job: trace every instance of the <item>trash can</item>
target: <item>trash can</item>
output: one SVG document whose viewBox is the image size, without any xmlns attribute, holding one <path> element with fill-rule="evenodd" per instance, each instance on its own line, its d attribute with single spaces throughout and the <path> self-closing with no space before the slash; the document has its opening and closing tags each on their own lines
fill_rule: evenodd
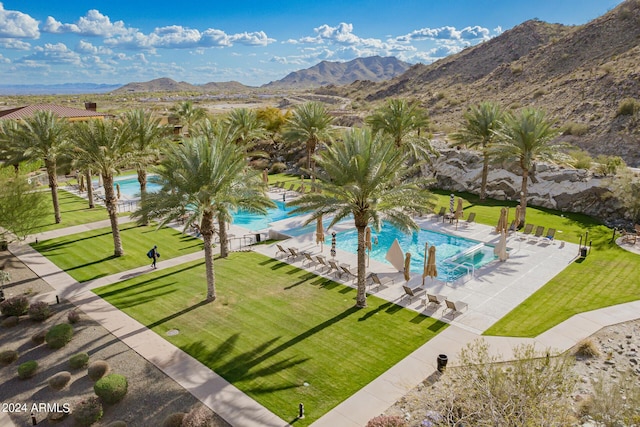
<svg viewBox="0 0 640 427">
<path fill-rule="evenodd" d="M 443 354 L 439 354 L 437 358 L 437 370 L 441 373 L 445 371 L 448 360 L 448 359 L 447 355 Z"/>
<path fill-rule="evenodd" d="M 259 233 L 255 234 L 255 238 L 256 242 L 257 243 L 261 242 L 261 235 L 262 234 Z"/>
<path fill-rule="evenodd" d="M 580 249 L 580 254 L 581 258 L 586 258 L 587 254 L 588 247 L 583 247 L 581 248 Z"/>
</svg>

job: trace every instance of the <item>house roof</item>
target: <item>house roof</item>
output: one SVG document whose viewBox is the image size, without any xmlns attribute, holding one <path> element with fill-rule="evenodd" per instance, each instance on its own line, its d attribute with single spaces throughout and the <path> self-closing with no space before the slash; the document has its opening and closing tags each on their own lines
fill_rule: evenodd
<svg viewBox="0 0 640 427">
<path fill-rule="evenodd" d="M 107 114 L 84 109 L 80 109 L 51 104 L 36 104 L 0 111 L 0 119 L 25 119 L 31 117 L 37 111 L 51 111 L 62 118 L 77 118 L 105 117 Z"/>
</svg>

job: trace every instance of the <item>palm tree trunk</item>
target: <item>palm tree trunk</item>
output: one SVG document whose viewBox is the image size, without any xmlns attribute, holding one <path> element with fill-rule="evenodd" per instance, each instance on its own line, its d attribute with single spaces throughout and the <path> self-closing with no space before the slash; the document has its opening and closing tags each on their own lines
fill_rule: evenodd
<svg viewBox="0 0 640 427">
<path fill-rule="evenodd" d="M 480 200 L 485 200 L 486 198 L 486 189 L 488 177 L 489 159 L 489 157 L 485 148 L 483 156 L 483 166 L 482 173 L 481 182 L 480 197 L 479 195 Z"/>
<path fill-rule="evenodd" d="M 140 202 L 143 206 L 146 198 L 147 190 L 146 191 L 147 184 L 147 176 L 145 168 L 138 168 L 137 173 L 138 181 L 140 185 Z M 141 219 L 141 225 L 148 225 L 149 221 L 148 214 L 144 213 Z"/>
<path fill-rule="evenodd" d="M 203 238 L 205 257 L 205 264 L 207 287 L 207 292 L 206 301 L 209 302 L 216 300 L 215 278 L 214 263 L 212 245 L 214 231 L 213 222 L 213 213 L 205 210 L 200 226 L 200 230 Z"/>
<path fill-rule="evenodd" d="M 119 257 L 124 255 L 118 222 L 117 209 L 117 201 L 113 185 L 113 176 L 111 173 L 105 174 L 103 172 L 103 180 L 105 195 L 105 204 L 110 220 L 114 244 L 114 256 Z"/>
<path fill-rule="evenodd" d="M 51 190 L 52 201 L 53 203 L 55 223 L 57 224 L 61 222 L 61 217 L 58 197 L 57 186 L 57 170 L 55 161 L 45 160 L 45 166 L 47 171 L 50 190 Z"/>
<path fill-rule="evenodd" d="M 314 167 L 313 156 L 315 152 L 317 143 L 314 139 L 311 139 L 307 141 L 307 167 L 309 171 L 314 172 Z"/>
<path fill-rule="evenodd" d="M 228 257 L 229 251 L 229 242 L 228 238 L 226 221 L 224 219 L 222 213 L 218 213 L 218 231 L 220 242 L 220 258 L 224 258 Z"/>
<path fill-rule="evenodd" d="M 357 288 L 356 307 L 361 308 L 367 307 L 366 292 L 366 260 L 365 237 L 365 233 L 366 225 L 356 225 L 358 242 L 357 245 Z"/>
<path fill-rule="evenodd" d="M 87 195 L 89 203 L 89 209 L 93 209 L 95 206 L 92 183 L 92 177 L 91 170 L 87 169 L 85 172 L 85 176 L 87 184 Z"/>
<path fill-rule="evenodd" d="M 525 223 L 526 212 L 527 200 L 527 186 L 529 173 L 528 169 L 523 169 L 522 178 L 520 197 L 521 213 L 520 212 L 521 218 L 521 223 Z"/>
</svg>

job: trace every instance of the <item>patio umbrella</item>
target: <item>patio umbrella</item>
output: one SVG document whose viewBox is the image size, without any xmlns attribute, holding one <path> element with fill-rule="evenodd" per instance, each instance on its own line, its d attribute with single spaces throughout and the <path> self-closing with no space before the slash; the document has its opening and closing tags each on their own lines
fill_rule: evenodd
<svg viewBox="0 0 640 427">
<path fill-rule="evenodd" d="M 521 206 L 519 205 L 517 205 L 515 210 L 514 227 L 514 231 L 518 229 L 520 225 L 521 217 Z"/>
<path fill-rule="evenodd" d="M 459 220 L 463 215 L 463 202 L 461 198 L 458 198 L 458 200 L 456 210 L 454 216 L 456 220 Z"/>
<path fill-rule="evenodd" d="M 455 197 L 453 193 L 450 196 L 450 203 L 449 210 L 450 214 L 454 214 Z"/>
<path fill-rule="evenodd" d="M 323 250 L 323 245 L 322 245 L 325 240 L 325 233 L 324 235 L 322 216 L 317 217 L 316 232 L 316 244 L 320 243 L 321 245 L 321 253 Z"/>
<path fill-rule="evenodd" d="M 423 276 L 423 283 L 424 281 L 424 277 L 428 276 L 434 279 L 438 275 L 437 271 L 436 262 L 436 248 L 433 244 L 428 250 L 428 255 L 424 273 Z"/>
<path fill-rule="evenodd" d="M 117 199 L 120 199 L 121 198 L 121 194 L 120 185 L 119 183 L 116 183 L 116 187 Z"/>
<path fill-rule="evenodd" d="M 404 268 L 404 277 L 407 282 L 410 280 L 410 268 L 411 256 L 410 252 L 405 253 Z"/>
<path fill-rule="evenodd" d="M 427 276 L 427 260 L 428 246 L 428 242 L 425 242 L 424 256 L 423 263 L 422 286 L 423 285 L 424 286 L 425 277 Z"/>
<path fill-rule="evenodd" d="M 268 184 L 268 170 L 269 169 L 265 168 L 262 173 L 262 178 L 264 183 L 267 184 Z"/>
<path fill-rule="evenodd" d="M 84 175 L 79 175 L 78 178 L 78 188 L 80 192 L 84 192 L 85 190 L 85 186 Z"/>
<path fill-rule="evenodd" d="M 507 260 L 509 255 L 508 254 L 507 250 L 506 231 L 502 230 L 501 232 L 501 236 L 500 240 L 494 249 L 494 254 L 498 256 L 499 260 L 503 262 Z"/>
<path fill-rule="evenodd" d="M 397 238 L 396 238 L 387 252 L 384 258 L 389 261 L 398 271 L 402 271 L 404 268 L 404 254 L 400 245 Z"/>
<path fill-rule="evenodd" d="M 501 211 L 498 223 L 496 229 L 496 233 L 500 233 L 503 230 L 507 231 L 507 224 L 508 218 L 507 213 L 507 209 L 503 207 L 502 209 L 501 207 Z"/>
<path fill-rule="evenodd" d="M 332 232 L 331 251 L 330 251 L 332 258 L 335 258 L 336 254 L 336 231 Z"/>
</svg>

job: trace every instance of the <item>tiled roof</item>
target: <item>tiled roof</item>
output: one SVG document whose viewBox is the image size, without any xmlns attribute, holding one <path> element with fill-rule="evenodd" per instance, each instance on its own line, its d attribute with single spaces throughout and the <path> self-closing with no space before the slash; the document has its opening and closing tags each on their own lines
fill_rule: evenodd
<svg viewBox="0 0 640 427">
<path fill-rule="evenodd" d="M 84 109 L 80 109 L 51 104 L 35 104 L 32 105 L 0 111 L 0 119 L 24 119 L 32 116 L 37 111 L 46 110 L 51 111 L 60 117 L 67 118 L 96 117 L 103 117 L 108 115 L 106 114 Z"/>
</svg>

